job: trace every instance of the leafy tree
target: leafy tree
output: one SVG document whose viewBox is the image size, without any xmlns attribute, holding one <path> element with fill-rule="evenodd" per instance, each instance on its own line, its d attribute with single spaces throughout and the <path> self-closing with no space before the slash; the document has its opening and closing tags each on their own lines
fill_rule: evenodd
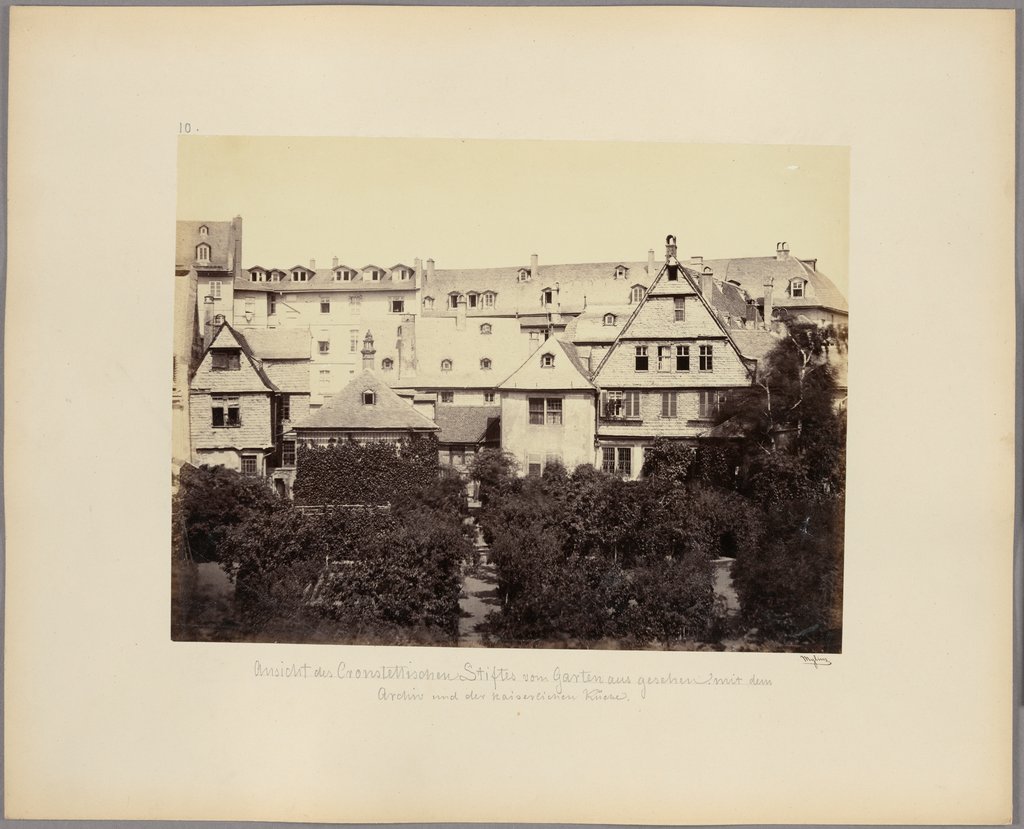
<svg viewBox="0 0 1024 829">
<path fill-rule="evenodd" d="M 230 562 L 224 558 L 220 547 L 230 529 L 256 516 L 270 515 L 289 506 L 259 479 L 243 475 L 222 466 L 203 465 L 199 467 L 185 465 L 180 472 L 177 509 L 185 528 L 186 548 L 195 560 Z"/>
<path fill-rule="evenodd" d="M 474 456 L 469 468 L 470 478 L 480 484 L 479 493 L 481 504 L 486 508 L 492 499 L 498 498 L 515 488 L 518 464 L 515 458 L 509 453 L 496 449 L 483 449 Z"/>
</svg>

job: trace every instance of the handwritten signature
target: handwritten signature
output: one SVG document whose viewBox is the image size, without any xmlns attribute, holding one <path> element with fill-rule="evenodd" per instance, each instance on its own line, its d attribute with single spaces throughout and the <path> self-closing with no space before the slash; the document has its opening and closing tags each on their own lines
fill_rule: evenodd
<svg viewBox="0 0 1024 829">
<path fill-rule="evenodd" d="M 811 656 L 801 655 L 804 664 L 810 664 L 816 669 L 821 666 L 828 666 L 832 664 L 830 660 L 826 657 L 815 655 Z"/>
</svg>

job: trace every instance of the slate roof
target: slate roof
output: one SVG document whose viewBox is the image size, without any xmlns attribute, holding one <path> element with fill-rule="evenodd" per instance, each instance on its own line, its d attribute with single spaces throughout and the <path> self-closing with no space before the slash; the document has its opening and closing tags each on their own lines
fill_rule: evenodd
<svg viewBox="0 0 1024 829">
<path fill-rule="evenodd" d="M 242 276 L 234 281 L 234 289 L 262 292 L 290 293 L 295 292 L 318 292 L 337 291 L 354 293 L 412 291 L 416 290 L 416 280 L 412 278 L 404 280 L 394 279 L 388 270 L 381 268 L 385 275 L 378 281 L 359 278 L 349 281 L 335 280 L 335 272 L 343 267 L 311 270 L 304 266 L 293 266 L 287 269 L 272 268 L 253 265 L 242 269 Z M 252 282 L 248 271 L 256 268 L 269 272 L 275 270 L 282 271 L 285 275 L 280 281 Z M 312 274 L 307 282 L 297 282 L 291 280 L 291 271 L 299 267 Z M 364 269 L 349 269 L 360 275 Z"/>
<path fill-rule="evenodd" d="M 566 327 L 563 339 L 578 344 L 610 343 L 614 340 L 636 306 L 625 304 L 617 305 L 591 305 L 582 313 L 573 319 Z M 610 313 L 615 316 L 617 322 L 613 325 L 604 325 L 604 317 Z"/>
<path fill-rule="evenodd" d="M 761 360 L 781 341 L 781 336 L 774 333 L 760 329 L 730 328 L 729 333 L 740 352 L 745 357 Z"/>
<path fill-rule="evenodd" d="M 579 390 L 595 388 L 589 377 L 589 373 L 580 359 L 574 346 L 570 343 L 563 342 L 553 337 L 548 337 L 515 372 L 498 386 L 506 390 Z M 550 352 L 555 358 L 553 368 L 544 368 L 541 364 L 541 357 Z"/>
<path fill-rule="evenodd" d="M 414 430 L 419 431 L 436 431 L 437 427 L 431 420 L 415 409 L 411 403 L 401 398 L 375 372 L 364 370 L 358 374 L 338 393 L 329 398 L 319 409 L 313 412 L 304 420 L 293 425 L 296 430 L 352 430 L 367 431 L 371 430 L 394 431 Z M 374 391 L 376 403 L 367 406 L 363 402 L 363 391 Z"/>
<path fill-rule="evenodd" d="M 281 392 L 310 394 L 310 361 L 308 357 L 304 360 L 266 360 L 263 364 L 264 371 Z"/>
<path fill-rule="evenodd" d="M 258 357 L 265 360 L 286 360 L 309 359 L 311 355 L 311 335 L 308 329 L 300 328 L 277 328 L 273 329 L 249 327 L 238 328 L 245 337 L 248 343 Z"/>
<path fill-rule="evenodd" d="M 177 221 L 176 226 L 176 267 L 180 269 L 191 268 L 195 263 L 196 247 L 203 242 L 211 247 L 210 265 L 201 267 L 224 270 L 230 270 L 229 262 L 233 244 L 232 221 Z M 208 236 L 202 238 L 199 234 L 199 228 L 204 225 L 208 228 Z"/>
<path fill-rule="evenodd" d="M 848 313 L 848 304 L 846 299 L 830 279 L 808 263 L 790 255 L 778 260 L 775 256 L 712 260 L 704 260 L 703 264 L 712 268 L 715 278 L 725 282 L 735 280 L 755 298 L 764 297 L 764 283 L 768 278 L 773 280 L 773 306 L 791 308 L 808 307 L 825 307 Z M 790 281 L 795 278 L 806 279 L 811 284 L 810 296 L 795 298 L 786 295 L 786 289 Z"/>
<path fill-rule="evenodd" d="M 276 392 L 281 391 L 269 377 L 244 336 L 236 330 L 229 323 L 223 322 L 203 355 L 200 364 L 205 360 L 210 351 L 228 348 L 233 348 L 236 343 L 250 364 L 261 382 L 269 391 Z M 225 380 L 238 372 L 223 372 Z M 225 341 L 232 340 L 233 344 Z"/>
<path fill-rule="evenodd" d="M 475 444 L 497 439 L 497 424 L 500 418 L 501 410 L 499 406 L 464 406 L 442 405 L 437 408 L 435 419 L 440 431 L 439 440 L 443 443 Z"/>
</svg>

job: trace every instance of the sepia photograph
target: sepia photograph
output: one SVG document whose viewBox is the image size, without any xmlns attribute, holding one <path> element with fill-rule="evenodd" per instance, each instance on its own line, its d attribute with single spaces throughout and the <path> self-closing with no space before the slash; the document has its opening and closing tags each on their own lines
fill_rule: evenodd
<svg viewBox="0 0 1024 829">
<path fill-rule="evenodd" d="M 175 272 L 172 637 L 176 640 L 507 647 L 839 652 L 841 645 L 849 312 L 846 297 L 831 274 L 846 278 L 847 153 L 845 149 L 349 139 L 182 139 Z"/>
</svg>

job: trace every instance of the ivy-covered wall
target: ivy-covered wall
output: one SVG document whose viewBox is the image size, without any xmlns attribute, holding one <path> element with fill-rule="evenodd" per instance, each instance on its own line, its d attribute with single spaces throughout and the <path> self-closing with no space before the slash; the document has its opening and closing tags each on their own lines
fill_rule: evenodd
<svg viewBox="0 0 1024 829">
<path fill-rule="evenodd" d="M 352 442 L 342 442 L 332 447 L 299 447 L 296 477 L 293 489 L 296 504 L 303 505 L 343 504 L 392 504 L 397 498 L 435 482 L 439 473 L 437 438 L 433 435 L 415 435 L 403 444 L 397 454 L 395 445 L 388 443 L 359 444 Z"/>
</svg>

